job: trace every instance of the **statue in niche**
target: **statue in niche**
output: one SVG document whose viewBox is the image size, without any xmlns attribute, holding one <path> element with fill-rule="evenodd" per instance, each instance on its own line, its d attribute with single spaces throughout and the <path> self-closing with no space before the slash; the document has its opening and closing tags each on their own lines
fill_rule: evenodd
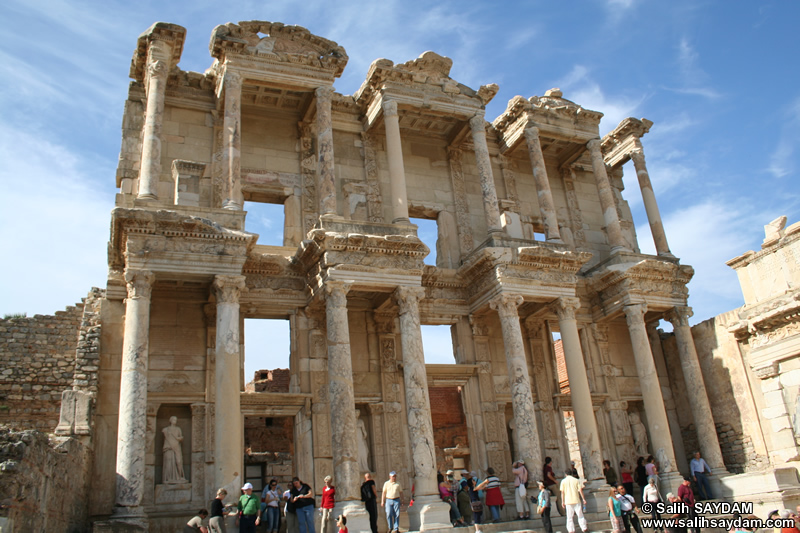
<svg viewBox="0 0 800 533">
<path fill-rule="evenodd" d="M 648 454 L 648 439 L 645 426 L 641 421 L 638 413 L 636 412 L 629 413 L 629 418 L 632 436 L 633 436 L 635 451 L 637 455 L 646 457 Z"/>
<path fill-rule="evenodd" d="M 798 387 L 797 395 L 795 402 L 795 413 L 792 418 L 792 423 L 795 437 L 800 439 L 800 387 Z"/>
<path fill-rule="evenodd" d="M 169 420 L 170 425 L 165 427 L 162 431 L 164 438 L 163 450 L 162 482 L 165 484 L 174 484 L 189 483 L 184 475 L 182 449 L 183 436 L 181 430 L 177 425 L 177 416 L 171 416 Z"/>
<path fill-rule="evenodd" d="M 365 423 L 361 416 L 361 411 L 356 410 L 357 420 L 357 430 L 359 459 L 359 468 L 361 472 L 370 472 L 369 463 L 369 454 L 368 435 Z"/>
</svg>

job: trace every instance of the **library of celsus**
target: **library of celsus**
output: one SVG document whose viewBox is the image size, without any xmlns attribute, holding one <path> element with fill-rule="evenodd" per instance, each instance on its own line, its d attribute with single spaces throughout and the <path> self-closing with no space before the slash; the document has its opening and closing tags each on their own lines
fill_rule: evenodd
<svg viewBox="0 0 800 533">
<path fill-rule="evenodd" d="M 554 87 L 541 96 L 513 97 L 498 118 L 484 115 L 499 86 L 468 87 L 449 77 L 452 60 L 430 51 L 402 64 L 378 58 L 355 95 L 341 95 L 332 88 L 349 61 L 344 48 L 299 26 L 253 21 L 219 25 L 210 35 L 210 68 L 204 73 L 182 71 L 179 64 L 187 31 L 176 24 L 156 23 L 140 36 L 133 55 L 108 245 L 108 279 L 77 307 L 51 318 L 67 339 L 46 364 L 11 365 L 2 379 L 0 422 L 49 433 L 56 453 L 49 479 L 66 467 L 75 481 L 51 482 L 51 491 L 72 492 L 75 503 L 58 508 L 42 493 L 39 516 L 23 518 L 12 501 L 0 515 L 11 531 L 58 530 L 175 532 L 224 488 L 235 503 L 246 481 L 260 489 L 274 476 L 284 488 L 294 475 L 321 492 L 325 475 L 334 477 L 337 513 L 346 512 L 351 532 L 370 531 L 359 488 L 368 470 L 380 486 L 394 470 L 405 492 L 402 525 L 412 531 L 450 528 L 449 507 L 438 498 L 437 471 L 467 469 L 484 479 L 490 466 L 504 483 L 505 518 L 515 517 L 511 464 L 522 459 L 536 480 L 548 455 L 558 478 L 574 460 L 586 485 L 589 516 L 600 520 L 608 493 L 602 462 L 635 464 L 638 457 L 653 454 L 659 465 L 663 495 L 677 489 L 696 450 L 711 468 L 715 496 L 758 503 L 759 514 L 800 504 L 797 469 L 800 446 L 800 273 L 797 269 L 800 226 L 773 222 L 763 249 L 730 261 L 744 280 L 746 307 L 691 328 L 688 285 L 695 271 L 671 252 L 645 159 L 646 134 L 657 125 L 646 119 L 627 118 L 603 138 L 598 134 L 602 113 L 584 108 Z M 262 382 L 244 373 L 244 320 L 288 320 L 291 344 L 287 371 L 264 369 Z M 282 246 L 260 244 L 244 203 L 283 205 Z M 450 327 L 454 364 L 425 364 L 421 325 Z M 4 361 L 36 351 L 22 346 L 37 327 L 33 317 L 26 331 L 11 334 L 15 321 L 0 321 Z M 623 191 L 632 178 L 638 181 L 651 233 L 638 236 Z M 434 221 L 438 232 L 434 252 L 418 236 L 416 220 Z M 5 432 L 3 461 L 21 465 L 11 433 Z M 27 450 L 47 448 L 46 438 L 23 432 Z M 21 377 L 59 371 L 45 386 Z M 657 255 L 641 254 L 638 239 L 653 239 Z M 672 334 L 658 330 L 660 320 L 672 323 Z M 0 476 L 23 476 L 18 465 Z M 784 282 L 753 281 L 778 274 Z"/>
</svg>

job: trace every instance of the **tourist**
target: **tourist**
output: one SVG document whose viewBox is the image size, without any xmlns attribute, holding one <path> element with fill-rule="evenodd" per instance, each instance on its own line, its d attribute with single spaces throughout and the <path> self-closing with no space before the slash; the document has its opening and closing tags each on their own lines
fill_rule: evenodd
<svg viewBox="0 0 800 533">
<path fill-rule="evenodd" d="M 543 469 L 543 481 L 546 487 L 556 498 L 556 507 L 560 516 L 564 516 L 565 513 L 558 483 L 551 465 L 553 459 L 549 456 L 545 458 Z"/>
<path fill-rule="evenodd" d="M 626 533 L 630 533 L 631 524 L 637 533 L 642 533 L 641 527 L 637 513 L 639 511 L 636 505 L 634 496 L 628 493 L 627 488 L 622 484 L 617 487 L 617 493 L 616 497 L 620 502 L 624 529 Z"/>
<path fill-rule="evenodd" d="M 456 482 L 454 486 L 458 491 L 456 494 L 456 502 L 463 521 L 467 525 L 473 525 L 473 512 L 471 506 L 471 501 L 465 478 L 463 476 L 469 476 L 469 472 L 465 470 L 461 470 L 462 478 L 460 481 Z"/>
<path fill-rule="evenodd" d="M 399 516 L 403 493 L 401 485 L 397 481 L 397 475 L 395 471 L 391 471 L 389 480 L 386 481 L 383 486 L 381 500 L 381 505 L 385 510 L 387 518 L 389 533 L 399 533 Z"/>
<path fill-rule="evenodd" d="M 607 483 L 612 487 L 616 487 L 618 483 L 617 482 L 617 475 L 614 469 L 613 469 L 609 460 L 603 460 L 603 472 Z"/>
<path fill-rule="evenodd" d="M 286 520 L 286 533 L 299 533 L 299 525 L 297 516 L 295 506 L 292 500 L 291 490 L 292 484 L 283 494 L 283 499 L 286 503 L 284 509 L 284 513 Z"/>
<path fill-rule="evenodd" d="M 297 517 L 299 533 L 315 533 L 314 518 L 315 499 L 313 490 L 311 486 L 301 481 L 297 476 L 292 479 L 292 485 L 290 492 Z"/>
<path fill-rule="evenodd" d="M 657 505 L 654 505 L 662 500 L 656 484 L 656 477 L 653 476 L 648 479 L 648 483 L 645 487 L 643 493 L 643 504 L 646 502 L 651 504 L 651 516 L 653 520 L 660 520 L 661 516 L 657 509 Z M 664 531 L 660 528 L 655 531 Z"/>
<path fill-rule="evenodd" d="M 686 516 L 681 512 L 677 512 L 669 516 L 670 524 L 667 528 L 667 533 L 686 533 L 687 531 L 685 526 L 680 525 L 680 521 L 685 520 Z M 671 504 L 681 503 L 681 499 L 672 493 L 667 493 L 667 501 Z"/>
<path fill-rule="evenodd" d="M 693 520 L 697 517 L 694 509 L 695 499 L 691 486 L 691 481 L 689 477 L 685 477 L 678 489 L 678 496 L 680 500 L 688 505 L 688 511 L 687 515 L 690 520 Z M 700 528 L 695 526 L 691 528 L 692 533 L 700 533 Z"/>
<path fill-rule="evenodd" d="M 245 493 L 240 496 L 237 508 L 239 512 L 236 519 L 236 524 L 239 528 L 240 533 L 256 533 L 256 528 L 260 522 L 260 517 L 261 513 L 259 497 L 252 494 L 253 490 L 253 485 L 248 482 L 240 489 Z"/>
<path fill-rule="evenodd" d="M 690 469 L 692 478 L 696 483 L 702 499 L 707 500 L 713 499 L 709 481 L 706 477 L 712 475 L 710 467 L 702 457 L 700 452 L 696 451 L 693 458 L 690 462 Z"/>
<path fill-rule="evenodd" d="M 530 506 L 528 498 L 527 489 L 528 479 L 529 473 L 523 460 L 515 462 L 512 466 L 512 472 L 515 477 L 514 481 L 515 491 L 515 502 L 519 519 L 530 519 Z"/>
<path fill-rule="evenodd" d="M 644 465 L 644 457 L 639 457 L 637 460 L 637 464 L 636 468 L 634 472 L 634 477 L 635 481 L 640 488 L 640 500 L 644 502 L 643 494 L 644 490 L 648 483 L 647 478 L 646 468 Z"/>
<path fill-rule="evenodd" d="M 226 533 L 225 520 L 226 508 L 223 501 L 228 492 L 223 488 L 219 488 L 216 494 L 216 498 L 211 502 L 211 506 L 209 524 L 209 533 Z"/>
<path fill-rule="evenodd" d="M 453 492 L 454 488 L 454 474 L 452 470 L 448 470 L 446 473 L 447 479 L 439 473 L 437 475 L 439 493 L 441 500 L 450 506 L 449 517 L 450 515 L 450 521 L 454 526 L 459 525 L 464 525 L 461 515 L 456 502 L 456 496 Z"/>
<path fill-rule="evenodd" d="M 184 527 L 184 533 L 196 533 L 198 532 L 207 533 L 207 528 L 202 525 L 203 521 L 209 514 L 206 509 L 201 509 L 198 513 L 198 515 L 192 518 Z"/>
<path fill-rule="evenodd" d="M 375 482 L 372 478 L 371 474 L 368 472 L 364 474 L 364 482 L 361 486 L 361 498 L 369 515 L 370 527 L 372 533 L 378 533 L 378 522 L 377 495 Z"/>
<path fill-rule="evenodd" d="M 500 522 L 500 510 L 505 503 L 504 499 L 501 492 L 501 482 L 494 474 L 493 468 L 489 467 L 487 470 L 488 477 L 482 483 L 476 486 L 476 490 L 486 490 L 486 505 L 489 507 L 493 522 L 496 523 Z"/>
<path fill-rule="evenodd" d="M 262 501 L 263 511 L 261 515 L 265 517 L 266 527 L 266 533 L 277 533 L 280 528 L 280 510 L 279 506 L 280 496 L 280 489 L 276 479 L 272 479 L 267 485 L 262 493 Z"/>
<path fill-rule="evenodd" d="M 330 522 L 331 518 L 331 514 L 335 505 L 335 488 L 332 484 L 332 477 L 329 475 L 324 478 L 325 485 L 322 490 L 321 503 L 320 512 L 321 510 L 321 533 L 331 533 L 332 528 Z"/>
<path fill-rule="evenodd" d="M 576 479 L 580 479 L 580 476 L 576 467 L 576 465 L 575 461 L 570 461 L 570 467 L 567 472 L 572 476 L 576 478 Z"/>
<path fill-rule="evenodd" d="M 607 507 L 611 528 L 614 533 L 621 533 L 625 529 L 622 514 L 621 503 L 617 498 L 617 488 L 612 487 L 609 493 L 609 497 L 607 501 Z"/>
<path fill-rule="evenodd" d="M 654 477 L 656 481 L 656 486 L 658 486 L 660 480 L 658 468 L 655 462 L 654 456 L 650 455 L 647 458 L 645 466 L 645 471 L 647 476 L 648 484 L 651 477 Z"/>
<path fill-rule="evenodd" d="M 586 504 L 582 485 L 578 478 L 573 473 L 574 468 L 566 471 L 564 479 L 561 481 L 560 488 L 566 513 L 566 525 L 568 533 L 574 533 L 575 529 L 573 516 L 577 515 L 580 528 L 585 533 L 588 529 L 588 525 L 582 510 L 582 505 Z"/>
<path fill-rule="evenodd" d="M 465 484 L 470 501 L 470 505 L 473 515 L 473 521 L 476 525 L 482 523 L 483 506 L 482 499 L 482 492 L 475 489 L 480 483 L 477 477 L 477 473 L 474 471 L 469 472 L 465 480 Z"/>
<path fill-rule="evenodd" d="M 553 533 L 550 517 L 551 507 L 551 492 L 548 490 L 543 481 L 537 481 L 539 492 L 537 499 L 537 513 L 541 518 L 545 533 Z"/>
<path fill-rule="evenodd" d="M 622 480 L 622 484 L 625 488 L 627 494 L 632 497 L 633 493 L 633 481 L 632 470 L 628 464 L 624 461 L 619 461 L 620 469 Z"/>
<path fill-rule="evenodd" d="M 343 515 L 339 515 L 336 519 L 336 525 L 338 528 L 338 532 L 341 533 L 348 533 L 348 528 L 346 527 L 346 523 L 347 521 L 345 516 Z"/>
</svg>

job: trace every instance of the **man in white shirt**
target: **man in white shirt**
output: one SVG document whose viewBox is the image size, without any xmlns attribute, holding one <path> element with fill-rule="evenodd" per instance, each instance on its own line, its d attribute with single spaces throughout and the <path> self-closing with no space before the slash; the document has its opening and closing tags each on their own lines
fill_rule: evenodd
<svg viewBox="0 0 800 533">
<path fill-rule="evenodd" d="M 712 475 L 711 469 L 702 457 L 700 452 L 696 451 L 694 455 L 694 459 L 691 460 L 690 465 L 691 476 L 696 483 L 703 499 L 708 500 L 713 499 L 713 498 L 710 488 L 710 484 L 706 476 L 708 475 Z"/>
<path fill-rule="evenodd" d="M 583 488 L 581 483 L 577 478 L 573 476 L 571 470 L 565 471 L 565 478 L 561 481 L 560 488 L 564 506 L 566 510 L 566 525 L 568 533 L 574 533 L 575 531 L 573 516 L 577 514 L 580 528 L 582 532 L 586 533 L 588 529 L 588 524 L 583 514 L 582 507 L 586 502 L 583 492 Z"/>
<path fill-rule="evenodd" d="M 637 533 L 642 533 L 642 531 L 636 511 L 638 510 L 635 504 L 635 500 L 633 496 L 626 493 L 626 488 L 622 485 L 617 486 L 617 492 L 616 499 L 620 502 L 623 521 L 626 533 L 630 533 L 631 523 Z"/>
</svg>

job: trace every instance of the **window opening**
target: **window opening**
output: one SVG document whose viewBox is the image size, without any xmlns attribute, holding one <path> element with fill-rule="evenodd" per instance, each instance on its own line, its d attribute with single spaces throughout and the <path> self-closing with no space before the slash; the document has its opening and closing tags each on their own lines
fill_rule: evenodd
<svg viewBox="0 0 800 533">
<path fill-rule="evenodd" d="M 245 223 L 245 229 L 249 232 L 259 234 L 257 244 L 261 245 L 284 246 L 284 231 L 285 221 L 284 206 L 282 203 L 278 204 L 244 201 L 244 209 L 247 213 Z"/>
<path fill-rule="evenodd" d="M 411 222 L 418 226 L 417 235 L 430 249 L 430 253 L 424 258 L 424 264 L 436 266 L 437 264 L 437 252 L 438 226 L 436 221 L 434 220 L 418 218 L 411 218 Z"/>
<path fill-rule="evenodd" d="M 425 364 L 456 364 L 451 331 L 452 326 L 446 325 L 421 325 Z"/>
</svg>

